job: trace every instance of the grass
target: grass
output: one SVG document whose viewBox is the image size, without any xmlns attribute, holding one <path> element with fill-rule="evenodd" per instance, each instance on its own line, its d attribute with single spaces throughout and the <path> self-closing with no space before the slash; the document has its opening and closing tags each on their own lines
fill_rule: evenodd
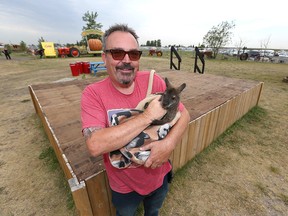
<svg viewBox="0 0 288 216">
<path fill-rule="evenodd" d="M 41 154 L 39 155 L 39 159 L 44 161 L 45 165 L 46 164 L 50 171 L 54 171 L 58 169 L 59 167 L 59 163 L 54 151 L 52 147 L 50 146 L 46 147 L 46 148 L 42 150 Z"/>
<path fill-rule="evenodd" d="M 280 194 L 280 198 L 285 204 L 286 205 L 288 206 L 288 196 L 285 194 Z"/>
<path fill-rule="evenodd" d="M 71 210 L 75 208 L 75 206 L 70 188 L 70 187 L 61 168 L 56 155 L 51 145 L 47 146 L 45 146 L 39 156 L 39 159 L 43 161 L 49 172 L 54 173 L 58 178 L 54 180 L 58 183 L 55 184 L 58 185 L 59 189 L 64 190 L 66 194 L 66 203 L 67 209 Z M 43 126 L 41 124 L 40 119 L 35 119 L 36 123 L 35 122 L 36 126 L 43 135 L 45 142 L 48 142 L 48 138 L 46 134 L 45 133 Z"/>
<path fill-rule="evenodd" d="M 227 61 L 219 60 L 207 60 L 206 65 L 206 73 L 227 76 L 236 78 L 263 81 L 264 87 L 259 106 L 254 108 L 241 119 L 235 123 L 219 137 L 206 149 L 198 155 L 183 168 L 177 172 L 169 194 L 160 215 L 267 215 L 271 214 L 284 215 L 287 210 L 287 188 L 288 180 L 286 174 L 287 134 L 288 128 L 287 124 L 288 86 L 282 80 L 287 74 L 288 65 L 255 62 Z M 174 206 L 175 211 L 171 210 L 171 206 Z M 186 57 L 186 61 L 191 60 Z M 225 210 L 221 209 L 225 205 Z"/>
<path fill-rule="evenodd" d="M 265 120 L 267 115 L 266 111 L 262 108 L 258 106 L 257 106 L 253 108 L 245 115 L 239 120 L 237 121 L 222 134 L 213 142 L 205 149 L 199 154 L 197 155 L 181 169 L 177 172 L 178 178 L 183 178 L 186 174 L 188 169 L 195 165 L 195 164 L 200 166 L 206 163 L 207 163 L 206 158 L 207 154 L 211 153 L 209 152 L 214 152 L 217 148 L 222 147 L 220 148 L 225 147 L 233 149 L 238 149 L 239 145 L 237 145 L 241 142 L 243 142 L 243 138 L 237 134 L 238 131 L 242 131 L 247 129 L 249 128 L 249 124 L 253 124 L 257 122 L 261 125 Z"/>
<path fill-rule="evenodd" d="M 276 174 L 280 174 L 280 171 L 277 167 L 271 166 L 269 168 L 271 172 Z"/>
</svg>

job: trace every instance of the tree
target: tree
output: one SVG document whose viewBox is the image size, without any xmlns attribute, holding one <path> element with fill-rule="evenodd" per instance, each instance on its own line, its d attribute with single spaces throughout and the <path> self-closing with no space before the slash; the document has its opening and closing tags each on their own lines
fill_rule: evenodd
<svg viewBox="0 0 288 216">
<path fill-rule="evenodd" d="M 27 46 L 25 42 L 23 41 L 21 41 L 20 44 L 20 50 L 22 51 L 26 51 L 27 50 Z"/>
<path fill-rule="evenodd" d="M 162 40 L 158 39 L 156 45 L 157 47 L 161 47 L 161 41 Z"/>
<path fill-rule="evenodd" d="M 203 43 L 208 47 L 212 48 L 213 53 L 213 57 L 216 58 L 218 54 L 220 48 L 225 46 L 229 41 L 230 43 L 232 33 L 231 30 L 232 29 L 236 26 L 235 25 L 233 21 L 230 23 L 226 21 L 225 21 L 215 26 L 217 27 L 213 26 L 211 30 L 209 30 L 207 34 L 203 37 Z"/>
<path fill-rule="evenodd" d="M 82 27 L 82 31 L 84 31 L 89 29 L 98 30 L 102 30 L 100 29 L 104 26 L 100 23 L 97 23 L 96 20 L 97 16 L 98 18 L 98 13 L 96 12 L 91 12 L 91 14 L 88 10 L 82 17 L 82 19 L 85 23 L 86 21 L 86 26 L 84 26 Z M 92 38 L 99 39 L 102 37 L 99 35 L 87 35 L 88 39 Z M 80 44 L 87 44 L 87 42 L 85 37 L 84 36 L 80 42 Z"/>
<path fill-rule="evenodd" d="M 235 46 L 237 50 L 237 57 L 241 57 L 239 56 L 245 51 L 246 47 L 245 46 L 245 42 L 240 38 L 238 42 L 235 43 Z M 242 49 L 242 53 L 241 51 Z"/>
<path fill-rule="evenodd" d="M 159 38 L 158 40 L 154 40 L 148 41 L 146 42 L 146 46 L 152 46 L 157 47 L 161 47 L 161 41 Z"/>
<path fill-rule="evenodd" d="M 82 31 L 84 31 L 90 29 L 95 29 L 102 30 L 100 29 L 104 26 L 100 23 L 97 23 L 96 20 L 97 16 L 98 18 L 98 13 L 96 12 L 91 12 L 91 14 L 88 10 L 83 16 L 82 19 L 85 23 L 86 21 L 86 26 L 83 26 Z"/>
<path fill-rule="evenodd" d="M 271 36 L 270 36 L 267 38 L 262 40 L 261 43 L 261 48 L 264 48 L 264 56 L 266 56 L 266 50 L 267 50 L 269 43 L 270 45 L 270 40 Z"/>
</svg>

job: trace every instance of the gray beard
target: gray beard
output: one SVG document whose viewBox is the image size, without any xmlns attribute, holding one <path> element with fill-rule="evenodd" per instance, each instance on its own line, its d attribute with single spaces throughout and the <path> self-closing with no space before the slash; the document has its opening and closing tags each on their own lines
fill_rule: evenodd
<svg viewBox="0 0 288 216">
<path fill-rule="evenodd" d="M 132 82 L 131 81 L 127 81 L 123 80 L 125 81 L 122 80 L 122 84 L 127 85 L 128 85 Z"/>
</svg>

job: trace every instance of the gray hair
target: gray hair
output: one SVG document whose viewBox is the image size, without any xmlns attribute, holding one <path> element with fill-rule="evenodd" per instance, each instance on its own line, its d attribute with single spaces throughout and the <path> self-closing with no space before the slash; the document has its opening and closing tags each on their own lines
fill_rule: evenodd
<svg viewBox="0 0 288 216">
<path fill-rule="evenodd" d="M 134 29 L 130 28 L 127 24 L 116 24 L 114 25 L 109 27 L 109 29 L 107 29 L 102 37 L 102 43 L 103 51 L 106 50 L 106 43 L 107 39 L 113 32 L 118 31 L 130 33 L 136 40 L 138 45 L 139 45 L 138 41 L 138 37 L 139 38 Z"/>
</svg>

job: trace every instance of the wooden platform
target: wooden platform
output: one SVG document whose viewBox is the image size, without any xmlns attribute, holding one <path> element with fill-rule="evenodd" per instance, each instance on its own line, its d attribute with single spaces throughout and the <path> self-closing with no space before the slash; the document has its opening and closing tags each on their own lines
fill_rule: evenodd
<svg viewBox="0 0 288 216">
<path fill-rule="evenodd" d="M 81 92 L 90 83 L 100 79 L 99 77 L 89 81 L 86 80 L 34 85 L 29 86 L 30 93 L 32 98 L 35 109 L 41 120 L 63 170 L 70 185 L 76 207 L 79 211 L 80 215 L 114 215 L 115 211 L 111 203 L 110 189 L 102 161 L 102 157 L 91 157 L 87 151 L 84 139 L 81 133 L 80 102 Z M 171 82 L 176 85 L 186 82 L 187 86 L 182 94 L 181 99 L 191 116 L 191 120 L 188 129 L 186 130 L 181 142 L 174 151 L 172 157 L 173 169 L 176 170 L 180 168 L 205 148 L 222 133 L 236 121 L 249 111 L 253 107 L 258 104 L 262 89 L 264 83 L 252 81 L 236 79 L 206 74 L 198 74 L 175 71 L 159 73 L 163 77 L 168 77 Z"/>
</svg>

